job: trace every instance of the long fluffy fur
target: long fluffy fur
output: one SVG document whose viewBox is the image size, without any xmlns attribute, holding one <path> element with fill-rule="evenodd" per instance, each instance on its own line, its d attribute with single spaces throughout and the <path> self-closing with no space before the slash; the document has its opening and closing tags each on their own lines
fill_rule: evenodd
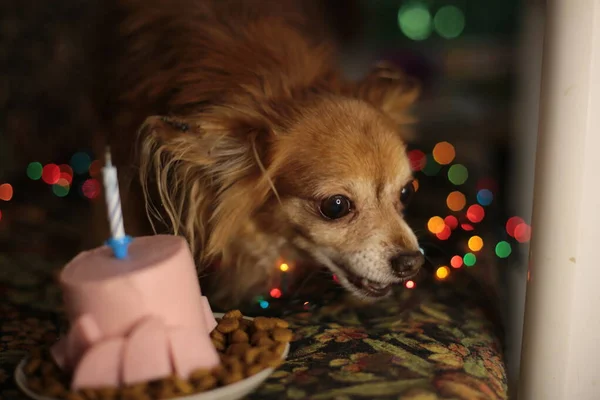
<svg viewBox="0 0 600 400">
<path fill-rule="evenodd" d="M 385 113 L 397 123 L 410 122 L 405 110 L 413 102 L 419 90 L 402 74 L 385 65 L 380 67 L 362 81 L 355 83 L 344 80 L 335 66 L 333 46 L 312 33 L 311 26 L 291 3 L 219 0 L 159 1 L 120 0 L 114 11 L 121 22 L 111 44 L 117 43 L 120 56 L 109 73 L 117 78 L 103 88 L 108 118 L 115 123 L 108 127 L 108 140 L 115 149 L 118 162 L 129 166 L 132 154 L 137 153 L 132 174 L 137 172 L 149 219 L 157 230 L 165 230 L 187 237 L 201 270 L 215 261 L 227 266 L 219 282 L 226 284 L 212 298 L 228 306 L 243 301 L 258 287 L 267 284 L 272 263 L 289 243 L 289 227 L 262 226 L 271 220 L 258 217 L 267 206 L 278 204 L 278 182 L 287 167 L 285 151 L 274 151 L 278 138 L 320 102 L 337 102 L 340 97 L 361 99 Z"/>
</svg>

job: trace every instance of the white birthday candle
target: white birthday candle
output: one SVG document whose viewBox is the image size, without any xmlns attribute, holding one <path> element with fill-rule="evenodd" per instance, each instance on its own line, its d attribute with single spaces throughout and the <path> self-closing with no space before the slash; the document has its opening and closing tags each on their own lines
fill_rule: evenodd
<svg viewBox="0 0 600 400">
<path fill-rule="evenodd" d="M 105 165 L 103 168 L 103 176 L 105 197 L 110 225 L 112 239 L 120 239 L 126 236 L 125 235 L 119 188 L 116 168 L 112 164 L 110 150 L 107 146 L 105 158 Z"/>
</svg>

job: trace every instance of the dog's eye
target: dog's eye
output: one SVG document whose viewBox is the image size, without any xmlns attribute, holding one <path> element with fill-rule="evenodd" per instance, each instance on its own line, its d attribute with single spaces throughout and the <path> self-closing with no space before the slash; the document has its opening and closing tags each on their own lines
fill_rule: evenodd
<svg viewBox="0 0 600 400">
<path fill-rule="evenodd" d="M 405 206 L 409 203 L 413 196 L 415 189 L 414 191 L 414 186 L 412 181 L 405 186 L 401 189 L 400 196 L 401 203 Z"/>
<path fill-rule="evenodd" d="M 342 195 L 334 195 L 322 201 L 319 208 L 321 214 L 324 217 L 332 220 L 341 218 L 349 214 L 352 209 L 352 204 L 350 200 L 346 197 Z"/>
</svg>

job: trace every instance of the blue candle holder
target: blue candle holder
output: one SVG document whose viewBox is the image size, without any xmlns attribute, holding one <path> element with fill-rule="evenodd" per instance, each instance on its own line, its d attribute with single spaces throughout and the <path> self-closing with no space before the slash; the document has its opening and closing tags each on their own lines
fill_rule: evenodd
<svg viewBox="0 0 600 400">
<path fill-rule="evenodd" d="M 124 237 L 118 238 L 113 238 L 109 239 L 106 243 L 107 246 L 111 247 L 113 253 L 116 258 L 122 260 L 127 258 L 128 252 L 128 247 L 132 240 L 131 236 L 125 235 Z"/>
</svg>

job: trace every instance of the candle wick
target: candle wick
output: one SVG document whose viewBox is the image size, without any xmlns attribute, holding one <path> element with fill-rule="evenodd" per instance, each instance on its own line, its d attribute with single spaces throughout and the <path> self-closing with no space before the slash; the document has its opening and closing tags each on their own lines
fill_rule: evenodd
<svg viewBox="0 0 600 400">
<path fill-rule="evenodd" d="M 105 156 L 105 163 L 107 167 L 111 167 L 112 165 L 111 155 L 110 151 L 110 147 L 108 146 L 106 147 Z"/>
</svg>

